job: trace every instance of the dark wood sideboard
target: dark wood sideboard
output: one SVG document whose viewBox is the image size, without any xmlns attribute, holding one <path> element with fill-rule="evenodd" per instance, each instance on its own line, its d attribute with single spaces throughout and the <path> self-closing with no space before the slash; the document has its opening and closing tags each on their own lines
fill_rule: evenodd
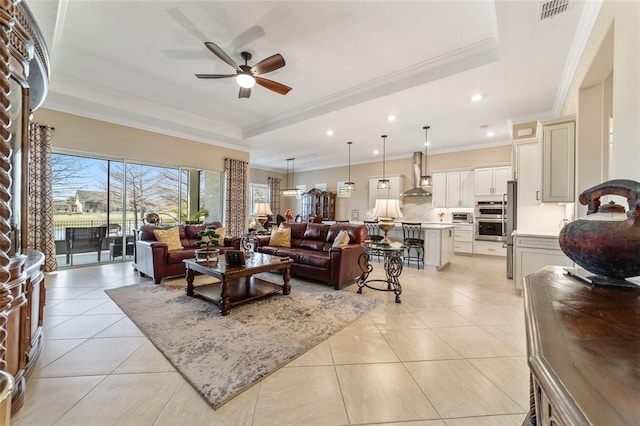
<svg viewBox="0 0 640 426">
<path fill-rule="evenodd" d="M 640 420 L 640 288 L 593 286 L 569 275 L 560 267 L 549 266 L 525 278 L 524 294 L 528 352 L 528 361 L 532 374 L 533 391 L 535 398 L 535 414 L 538 425 L 637 425 Z"/>
</svg>

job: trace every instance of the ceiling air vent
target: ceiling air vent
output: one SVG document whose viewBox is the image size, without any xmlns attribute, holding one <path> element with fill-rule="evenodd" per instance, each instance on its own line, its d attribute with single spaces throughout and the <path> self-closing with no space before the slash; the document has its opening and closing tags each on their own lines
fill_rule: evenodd
<svg viewBox="0 0 640 426">
<path fill-rule="evenodd" d="M 542 1 L 540 11 L 540 20 L 551 18 L 567 10 L 569 6 L 569 0 L 550 0 L 546 1 Z"/>
</svg>

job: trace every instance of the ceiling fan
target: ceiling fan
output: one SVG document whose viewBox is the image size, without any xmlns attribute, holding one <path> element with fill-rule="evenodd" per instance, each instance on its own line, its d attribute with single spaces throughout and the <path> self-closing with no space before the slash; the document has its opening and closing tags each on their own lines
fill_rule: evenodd
<svg viewBox="0 0 640 426">
<path fill-rule="evenodd" d="M 264 87 L 282 95 L 286 95 L 292 88 L 274 81 L 260 76 L 286 66 L 284 59 L 279 53 L 264 59 L 252 67 L 246 64 L 253 57 L 250 53 L 245 51 L 241 52 L 241 57 L 245 60 L 245 65 L 239 65 L 218 46 L 211 42 L 204 42 L 205 46 L 216 56 L 236 70 L 236 74 L 195 74 L 197 78 L 208 79 L 216 79 L 236 77 L 236 81 L 240 87 L 239 94 L 239 98 L 249 98 L 251 94 L 251 89 L 256 83 Z"/>
</svg>

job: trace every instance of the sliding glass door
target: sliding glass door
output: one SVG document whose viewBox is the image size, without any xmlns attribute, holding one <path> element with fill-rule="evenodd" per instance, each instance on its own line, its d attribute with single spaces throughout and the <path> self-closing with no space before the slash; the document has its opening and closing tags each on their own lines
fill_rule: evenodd
<svg viewBox="0 0 640 426">
<path fill-rule="evenodd" d="M 54 205 L 54 231 L 59 268 L 88 264 L 133 260 L 135 246 L 134 231 L 143 225 L 148 214 L 157 213 L 163 226 L 194 221 L 223 221 L 223 209 L 222 172 L 153 165 L 121 159 L 94 158 L 66 153 L 54 153 L 52 157 Z"/>
</svg>

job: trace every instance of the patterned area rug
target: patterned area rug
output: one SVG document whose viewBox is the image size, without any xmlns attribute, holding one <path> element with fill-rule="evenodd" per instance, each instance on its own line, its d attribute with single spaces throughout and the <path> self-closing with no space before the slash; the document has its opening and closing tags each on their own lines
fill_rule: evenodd
<svg viewBox="0 0 640 426">
<path fill-rule="evenodd" d="M 216 304 L 200 299 L 186 296 L 184 288 L 185 280 L 181 278 L 159 286 L 150 282 L 112 289 L 105 291 L 114 301 L 204 398 L 215 409 L 243 390 L 342 329 L 381 303 L 380 300 L 346 291 L 335 291 L 333 287 L 291 278 L 292 292 L 285 297 L 281 293 L 232 308 L 230 315 L 222 317 Z M 267 273 L 258 275 L 265 280 L 282 283 L 282 274 Z"/>
</svg>

